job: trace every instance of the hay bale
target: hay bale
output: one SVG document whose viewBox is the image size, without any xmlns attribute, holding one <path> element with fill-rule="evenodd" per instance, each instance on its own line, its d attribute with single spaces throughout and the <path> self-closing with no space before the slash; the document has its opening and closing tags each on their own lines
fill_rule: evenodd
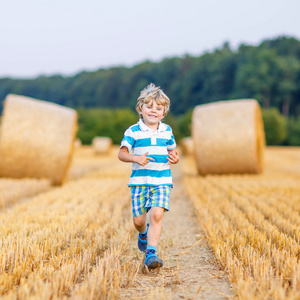
<svg viewBox="0 0 300 300">
<path fill-rule="evenodd" d="M 78 138 L 76 138 L 74 142 L 74 147 L 76 148 L 80 148 L 82 145 L 82 143 L 80 139 Z"/>
<path fill-rule="evenodd" d="M 194 154 L 194 143 L 192 137 L 186 137 L 182 139 L 181 139 L 179 144 L 183 155 L 190 155 Z"/>
<path fill-rule="evenodd" d="M 62 184 L 66 176 L 73 151 L 73 144 L 77 128 L 77 114 L 75 110 L 52 103 L 17 95 L 10 94 L 5 98 L 0 139 L 0 176 L 19 178 L 25 177 L 42 178 L 47 178 L 51 180 L 52 184 Z"/>
<path fill-rule="evenodd" d="M 265 146 L 265 138 L 260 107 L 257 101 L 253 99 L 245 99 L 239 100 L 223 101 L 197 106 L 194 109 L 192 117 L 192 135 L 194 143 L 197 167 L 200 174 L 252 173 L 262 173 L 263 153 Z"/>
<path fill-rule="evenodd" d="M 112 148 L 113 142 L 112 144 L 112 139 L 109 137 L 94 137 L 92 141 L 92 147 L 95 154 L 108 154 Z"/>
</svg>

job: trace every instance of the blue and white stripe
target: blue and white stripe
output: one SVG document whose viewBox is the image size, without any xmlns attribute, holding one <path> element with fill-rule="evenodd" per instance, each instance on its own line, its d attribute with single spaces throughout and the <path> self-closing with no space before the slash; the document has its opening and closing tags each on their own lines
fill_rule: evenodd
<svg viewBox="0 0 300 300">
<path fill-rule="evenodd" d="M 147 156 L 155 159 L 155 161 L 150 160 L 150 161 L 145 167 L 133 162 L 132 167 L 132 172 L 128 186 L 139 185 L 161 185 L 163 184 L 172 186 L 172 177 L 170 167 L 167 163 L 168 151 L 173 149 L 177 146 L 170 126 L 160 122 L 158 129 L 154 132 L 144 124 L 144 123 L 140 118 L 139 122 L 129 127 L 125 132 L 124 137 L 121 143 L 121 147 L 125 146 L 130 153 L 131 150 L 133 155 L 142 155 L 149 151 Z"/>
</svg>

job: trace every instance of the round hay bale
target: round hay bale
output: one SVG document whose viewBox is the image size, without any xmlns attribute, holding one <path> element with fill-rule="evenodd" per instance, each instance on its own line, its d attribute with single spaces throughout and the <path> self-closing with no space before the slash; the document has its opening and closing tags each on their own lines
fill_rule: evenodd
<svg viewBox="0 0 300 300">
<path fill-rule="evenodd" d="M 75 110 L 52 103 L 17 95 L 10 94 L 5 98 L 0 139 L 0 176 L 19 178 L 27 177 L 40 178 L 47 178 L 51 180 L 52 184 L 62 184 L 66 176 L 73 152 L 73 145 L 77 128 L 77 114 Z"/>
<path fill-rule="evenodd" d="M 183 155 L 189 155 L 194 154 L 194 143 L 192 137 L 186 137 L 182 139 L 181 139 L 179 144 Z"/>
<path fill-rule="evenodd" d="M 109 137 L 94 137 L 92 141 L 92 147 L 94 151 L 95 154 L 108 154 L 112 148 L 112 139 Z"/>
<path fill-rule="evenodd" d="M 192 136 L 194 141 L 196 162 L 199 174 L 214 174 L 243 173 L 258 173 L 262 172 L 263 166 L 263 154 L 265 146 L 265 138 L 260 107 L 257 101 L 252 99 L 223 101 L 197 106 L 194 109 L 192 117 Z"/>
<path fill-rule="evenodd" d="M 76 148 L 80 148 L 82 145 L 82 143 L 80 139 L 78 138 L 76 138 L 74 142 L 74 147 Z"/>
</svg>

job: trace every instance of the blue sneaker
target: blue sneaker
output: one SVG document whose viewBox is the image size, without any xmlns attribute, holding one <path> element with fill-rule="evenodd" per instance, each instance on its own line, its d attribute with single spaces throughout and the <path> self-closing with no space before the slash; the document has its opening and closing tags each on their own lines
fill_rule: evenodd
<svg viewBox="0 0 300 300">
<path fill-rule="evenodd" d="M 159 268 L 163 266 L 163 261 L 154 254 L 149 254 L 151 255 L 146 255 L 145 261 L 144 264 L 144 268 L 149 269 L 147 270 Z"/>
<path fill-rule="evenodd" d="M 147 236 L 145 237 L 143 237 L 141 233 L 139 233 L 138 238 L 138 247 L 140 251 L 145 252 L 146 252 L 147 248 Z M 148 232 L 149 223 L 147 225 L 147 230 Z"/>
</svg>

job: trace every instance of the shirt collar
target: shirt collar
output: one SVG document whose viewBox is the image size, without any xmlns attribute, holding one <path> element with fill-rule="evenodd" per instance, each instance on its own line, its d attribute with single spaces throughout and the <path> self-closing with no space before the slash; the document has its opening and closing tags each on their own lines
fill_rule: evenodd
<svg viewBox="0 0 300 300">
<path fill-rule="evenodd" d="M 138 123 L 141 130 L 144 131 L 148 131 L 148 130 L 152 131 L 143 121 L 142 119 L 139 119 Z M 160 121 L 159 124 L 157 131 L 157 132 L 161 132 L 166 131 L 167 127 L 165 124 Z"/>
</svg>

